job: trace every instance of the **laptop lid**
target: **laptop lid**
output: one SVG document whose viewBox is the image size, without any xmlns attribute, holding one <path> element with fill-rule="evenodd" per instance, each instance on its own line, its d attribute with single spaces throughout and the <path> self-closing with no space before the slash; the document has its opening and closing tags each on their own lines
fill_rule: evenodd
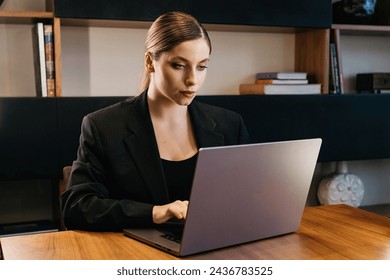
<svg viewBox="0 0 390 280">
<path fill-rule="evenodd" d="M 172 254 L 183 256 L 284 234 L 296 231 L 300 224 L 321 144 L 322 139 L 306 139 L 300 140 L 219 147 L 201 148 L 199 152 L 193 182 L 187 216 L 182 237 L 181 246 L 176 244 L 176 249 L 165 249 Z M 167 242 L 155 229 L 141 229 L 139 230 L 125 230 L 125 234 L 162 249 L 166 248 Z M 162 239 L 165 244 L 161 244 L 158 237 Z"/>
</svg>

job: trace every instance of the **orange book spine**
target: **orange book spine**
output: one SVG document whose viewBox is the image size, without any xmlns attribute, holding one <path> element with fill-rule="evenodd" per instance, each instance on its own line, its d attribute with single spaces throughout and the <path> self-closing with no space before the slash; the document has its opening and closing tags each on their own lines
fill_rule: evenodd
<svg viewBox="0 0 390 280">
<path fill-rule="evenodd" d="M 239 94 L 264 94 L 264 84 L 257 84 L 253 83 L 255 84 L 240 84 L 239 87 Z"/>
</svg>

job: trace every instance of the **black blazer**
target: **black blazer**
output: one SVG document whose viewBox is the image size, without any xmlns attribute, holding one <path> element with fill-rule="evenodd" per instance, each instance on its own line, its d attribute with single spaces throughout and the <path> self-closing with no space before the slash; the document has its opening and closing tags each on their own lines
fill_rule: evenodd
<svg viewBox="0 0 390 280">
<path fill-rule="evenodd" d="M 152 225 L 152 209 L 154 205 L 161 205 L 169 203 L 168 193 L 161 162 L 147 103 L 147 92 L 85 116 L 82 122 L 80 141 L 77 157 L 73 164 L 72 171 L 67 189 L 62 195 L 60 199 L 65 224 L 68 229 L 98 230 L 119 231 L 127 227 Z M 194 100 L 189 106 L 189 110 L 196 137 L 198 147 L 205 147 L 240 144 L 249 143 L 249 135 L 240 115 L 232 111 L 201 103 Z"/>
</svg>

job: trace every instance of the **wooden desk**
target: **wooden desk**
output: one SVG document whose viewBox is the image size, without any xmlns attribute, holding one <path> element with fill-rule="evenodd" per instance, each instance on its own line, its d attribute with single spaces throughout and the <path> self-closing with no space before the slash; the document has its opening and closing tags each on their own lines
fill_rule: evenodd
<svg viewBox="0 0 390 280">
<path fill-rule="evenodd" d="M 390 219 L 373 213 L 343 205 L 311 207 L 306 208 L 300 228 L 297 232 L 277 237 L 222 249 L 190 256 L 184 259 L 298 259 L 390 259 Z M 58 232 L 38 234 L 0 238 L 4 259 L 119 259 L 178 259 L 173 256 L 129 238 L 120 233 L 101 233 L 77 231 Z"/>
</svg>

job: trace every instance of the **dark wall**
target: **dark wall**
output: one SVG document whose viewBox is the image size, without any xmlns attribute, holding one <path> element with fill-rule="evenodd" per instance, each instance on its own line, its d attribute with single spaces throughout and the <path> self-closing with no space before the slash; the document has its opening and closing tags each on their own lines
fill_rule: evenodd
<svg viewBox="0 0 390 280">
<path fill-rule="evenodd" d="M 64 166 L 72 165 L 73 160 L 77 157 L 77 151 L 81 129 L 81 124 L 83 117 L 89 113 L 108 106 L 127 98 L 125 97 L 78 97 L 74 98 L 57 98 L 58 113 L 59 157 L 59 167 L 61 171 Z"/>
<path fill-rule="evenodd" d="M 210 97 L 199 97 L 203 101 L 231 109 L 240 113 L 243 117 L 254 142 L 265 142 L 319 137 L 323 139 L 323 143 L 319 157 L 319 162 L 326 162 L 346 160 L 358 160 L 384 158 L 390 157 L 390 94 L 375 95 L 371 94 L 361 95 L 354 94 L 334 95 L 271 96 L 262 95 L 234 96 L 224 97 L 220 96 Z"/>
<path fill-rule="evenodd" d="M 0 98 L 0 180 L 9 179 L 23 179 L 58 178 L 58 167 L 56 163 L 59 159 L 58 156 L 58 146 L 57 135 L 58 129 L 56 99 L 46 98 Z"/>
<path fill-rule="evenodd" d="M 247 126 L 253 142 L 266 142 L 319 137 L 324 140 L 319 157 L 320 162 L 390 158 L 390 95 L 380 94 L 340 95 L 261 96 L 257 95 L 240 96 L 236 95 L 224 96 L 198 96 L 197 100 L 233 110 L 241 114 Z M 84 115 L 125 99 L 127 97 L 64 97 L 62 98 L 0 98 L 0 180 L 44 178 L 61 178 L 63 166 L 70 165 L 76 157 L 79 141 L 81 122 Z"/>
<path fill-rule="evenodd" d="M 272 26 L 311 27 L 320 27 L 329 28 L 331 24 L 331 1 L 327 0 L 227 0 L 195 0 L 166 0 L 162 1 L 150 0 L 85 0 L 81 1 L 77 0 L 55 0 L 55 13 L 56 17 L 77 18 L 152 21 L 161 14 L 168 11 L 178 10 L 187 12 L 193 15 L 202 23 L 249 25 Z"/>
</svg>

